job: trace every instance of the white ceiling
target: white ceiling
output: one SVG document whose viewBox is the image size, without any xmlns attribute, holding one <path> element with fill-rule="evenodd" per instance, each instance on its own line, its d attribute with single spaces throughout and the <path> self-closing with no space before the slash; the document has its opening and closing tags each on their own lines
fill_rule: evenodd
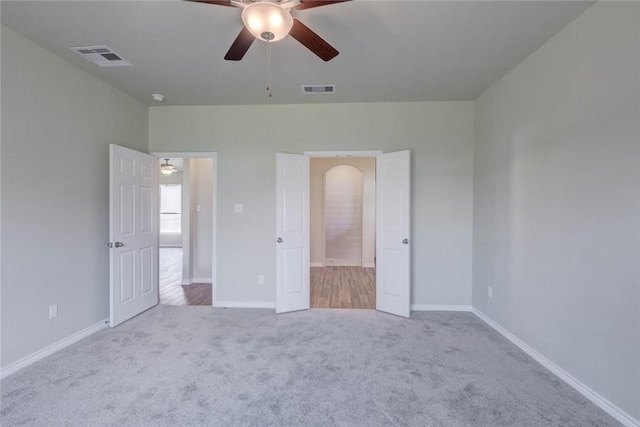
<svg viewBox="0 0 640 427">
<path fill-rule="evenodd" d="M 435 101 L 472 100 L 590 6 L 593 2 L 571 1 L 385 1 L 359 0 L 301 11 L 293 11 L 294 15 L 340 51 L 340 55 L 326 64 L 290 36 L 272 45 L 272 99 L 266 96 L 266 43 L 256 40 L 242 61 L 235 62 L 222 59 L 241 28 L 240 9 L 180 1 L 112 1 L 1 1 L 2 23 L 146 104 L 153 105 L 151 93 L 162 93 L 166 97 L 163 105 L 223 105 L 287 103 Z M 105 44 L 135 65 L 127 68 L 99 68 L 68 48 L 73 46 Z M 332 95 L 302 95 L 302 84 L 336 84 L 336 93 Z"/>
</svg>

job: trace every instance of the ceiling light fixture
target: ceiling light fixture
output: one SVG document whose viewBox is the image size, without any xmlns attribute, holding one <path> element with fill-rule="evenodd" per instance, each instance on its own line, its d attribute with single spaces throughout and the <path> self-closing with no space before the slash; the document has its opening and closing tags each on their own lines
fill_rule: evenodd
<svg viewBox="0 0 640 427">
<path fill-rule="evenodd" d="M 293 25 L 293 19 L 288 9 L 270 1 L 260 1 L 247 5 L 242 12 L 242 19 L 245 26 L 253 36 L 260 40 L 268 42 L 272 42 L 280 40 L 288 34 Z"/>
<path fill-rule="evenodd" d="M 176 170 L 173 165 L 170 164 L 168 158 L 165 159 L 166 162 L 160 165 L 160 172 L 164 175 L 170 175 L 175 172 L 176 172 Z"/>
<path fill-rule="evenodd" d="M 252 3 L 244 7 L 241 16 L 244 24 L 246 28 L 255 38 L 269 43 L 267 50 L 267 81 L 266 90 L 269 97 L 272 97 L 271 84 L 271 42 L 279 41 L 288 35 L 293 26 L 293 19 L 289 10 L 294 2 L 286 0 L 264 0 Z"/>
</svg>

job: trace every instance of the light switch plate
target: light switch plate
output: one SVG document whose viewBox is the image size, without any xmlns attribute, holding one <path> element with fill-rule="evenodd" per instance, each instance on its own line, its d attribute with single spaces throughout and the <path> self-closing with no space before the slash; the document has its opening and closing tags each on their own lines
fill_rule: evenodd
<svg viewBox="0 0 640 427">
<path fill-rule="evenodd" d="M 234 207 L 234 212 L 237 213 L 242 213 L 243 211 L 243 205 L 241 204 L 235 204 Z"/>
</svg>

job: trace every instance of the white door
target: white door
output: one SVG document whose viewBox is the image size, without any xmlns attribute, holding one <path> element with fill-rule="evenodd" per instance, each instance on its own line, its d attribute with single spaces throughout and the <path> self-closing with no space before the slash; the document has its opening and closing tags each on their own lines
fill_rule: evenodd
<svg viewBox="0 0 640 427">
<path fill-rule="evenodd" d="M 310 308 L 309 229 L 309 157 L 302 155 L 276 153 L 276 253 L 276 313 L 282 313 Z"/>
<path fill-rule="evenodd" d="M 400 152 L 381 154 L 377 156 L 376 177 L 376 309 L 382 311 L 405 317 L 410 317 L 410 152 L 405 150 Z"/>
<path fill-rule="evenodd" d="M 112 144 L 110 150 L 110 326 L 113 327 L 158 304 L 158 262 L 159 210 L 158 159 L 150 155 Z"/>
</svg>

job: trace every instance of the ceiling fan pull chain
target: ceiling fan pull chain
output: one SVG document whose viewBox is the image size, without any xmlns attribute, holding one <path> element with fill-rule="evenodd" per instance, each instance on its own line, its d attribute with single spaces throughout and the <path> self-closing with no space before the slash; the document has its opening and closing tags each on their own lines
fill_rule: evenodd
<svg viewBox="0 0 640 427">
<path fill-rule="evenodd" d="M 267 85 L 266 89 L 269 97 L 271 98 L 272 97 L 271 86 L 271 44 L 268 40 L 267 43 Z"/>
</svg>

